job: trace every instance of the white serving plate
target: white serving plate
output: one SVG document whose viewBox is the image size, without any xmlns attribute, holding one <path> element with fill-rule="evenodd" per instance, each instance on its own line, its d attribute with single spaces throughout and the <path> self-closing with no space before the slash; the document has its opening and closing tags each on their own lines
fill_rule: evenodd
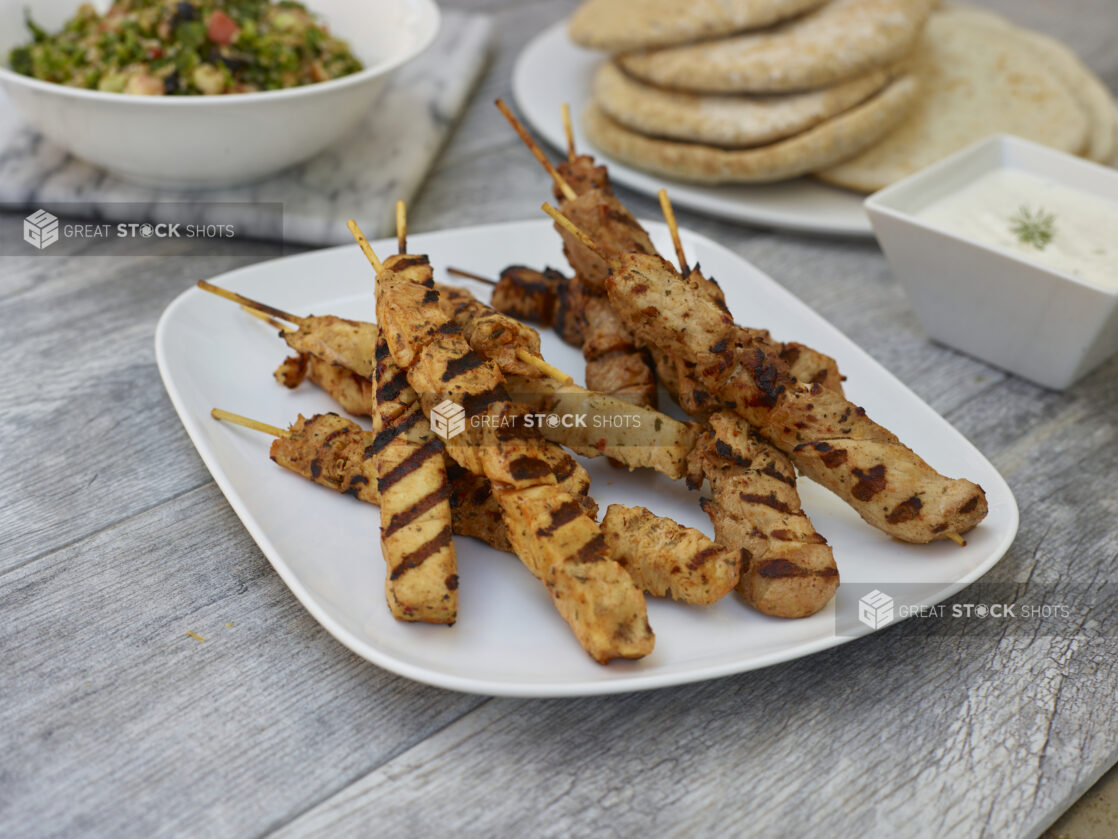
<svg viewBox="0 0 1118 839">
<path fill-rule="evenodd" d="M 604 59 L 603 54 L 578 48 L 567 37 L 565 20 L 543 31 L 524 48 L 515 65 L 512 86 L 518 107 L 537 132 L 553 146 L 565 152 L 566 144 L 560 108 L 565 101 L 571 105 L 578 147 L 607 159 L 612 180 L 653 197 L 661 187 L 668 186 L 673 203 L 706 214 L 768 227 L 845 236 L 872 237 L 872 229 L 862 206 L 863 196 L 806 178 L 765 185 L 733 185 L 705 186 L 676 181 L 634 169 L 596 150 L 581 131 L 580 116 L 590 97 L 591 82 L 597 65 Z"/>
<path fill-rule="evenodd" d="M 336 409 L 330 399 L 310 384 L 290 392 L 274 382 L 270 374 L 287 352 L 274 331 L 218 298 L 191 288 L 169 305 L 156 330 L 156 357 L 166 388 L 190 436 L 226 497 L 270 562 L 308 611 L 345 646 L 379 666 L 416 680 L 451 689 L 492 695 L 565 696 L 635 691 L 714 678 L 790 660 L 852 640 L 835 632 L 834 604 L 811 618 L 793 621 L 770 618 L 750 610 L 734 595 L 703 609 L 649 598 L 649 619 L 657 635 L 655 652 L 640 661 L 597 665 L 581 649 L 540 585 L 516 559 L 467 538 L 456 539 L 461 578 L 459 620 L 454 627 L 402 624 L 392 619 L 384 601 L 377 509 L 314 484 L 269 462 L 267 436 L 210 419 L 210 409 L 219 407 L 285 427 L 297 417 Z M 803 303 L 737 255 L 702 236 L 682 230 L 688 257 L 721 281 L 732 310 L 780 338 L 803 340 L 836 357 L 849 377 L 848 394 L 945 474 L 976 480 L 987 490 L 991 514 L 961 549 L 950 542 L 918 547 L 900 543 L 869 527 L 837 497 L 805 480 L 799 482 L 804 506 L 833 547 L 844 583 L 926 583 L 925 605 L 942 600 L 982 576 L 1007 550 L 1017 530 L 1017 508 L 1010 490 L 993 466 L 961 435 L 886 370 Z M 373 274 L 356 246 L 345 246 L 258 264 L 213 279 L 215 283 L 291 311 L 374 319 Z M 494 276 L 508 263 L 563 265 L 560 242 L 547 219 L 413 235 L 411 250 L 430 254 L 439 280 L 449 280 L 441 269 L 452 265 Z M 592 492 L 603 510 L 610 503 L 640 504 L 710 534 L 710 524 L 698 506 L 699 493 L 648 471 L 628 473 L 599 459 L 584 461 L 593 478 Z M 546 329 L 541 334 L 545 357 L 580 379 L 583 368 L 581 354 Z M 659 249 L 672 252 L 665 226 L 644 221 Z M 392 240 L 374 244 L 381 255 L 394 251 Z"/>
</svg>

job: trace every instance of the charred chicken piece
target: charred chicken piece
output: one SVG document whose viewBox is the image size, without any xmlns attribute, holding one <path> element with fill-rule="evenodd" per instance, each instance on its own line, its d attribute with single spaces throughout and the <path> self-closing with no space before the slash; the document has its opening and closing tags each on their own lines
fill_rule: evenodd
<svg viewBox="0 0 1118 839">
<path fill-rule="evenodd" d="M 786 456 L 754 434 L 744 420 L 730 413 L 715 413 L 710 419 L 712 430 L 703 435 L 689 458 L 689 485 L 699 489 L 707 479 L 712 497 L 703 499 L 702 506 L 714 525 L 717 543 L 741 549 L 743 563 L 737 589 L 745 601 L 763 613 L 777 617 L 800 618 L 819 612 L 832 599 L 840 580 L 832 550 L 801 508 L 794 467 Z"/>
<path fill-rule="evenodd" d="M 755 426 L 771 442 L 790 457 L 799 470 L 841 496 L 870 524 L 899 539 L 919 543 L 956 537 L 977 525 L 986 515 L 987 505 L 983 489 L 970 481 L 942 476 L 837 391 L 816 384 L 808 386 L 796 380 L 785 362 L 764 342 L 737 326 L 725 311 L 700 294 L 663 259 L 643 254 L 621 254 L 614 258 L 607 287 L 610 299 L 619 315 L 641 340 L 658 346 L 694 365 L 694 378 L 701 387 Z"/>
<path fill-rule="evenodd" d="M 640 587 L 650 594 L 693 604 L 712 604 L 728 594 L 738 584 L 744 552 L 717 545 L 699 531 L 681 525 L 669 518 L 660 517 L 643 507 L 630 507 L 615 504 L 608 507 L 602 523 L 602 530 L 617 559 Z"/>
<path fill-rule="evenodd" d="M 417 620 L 432 623 L 452 623 L 456 620 L 458 579 L 456 555 L 452 538 L 451 492 L 444 464 L 442 441 L 434 435 L 402 370 L 395 365 L 382 334 L 376 345 L 376 385 L 372 408 L 374 440 L 372 450 L 381 508 L 381 546 L 386 565 L 385 597 L 394 616 L 402 620 Z"/>
</svg>

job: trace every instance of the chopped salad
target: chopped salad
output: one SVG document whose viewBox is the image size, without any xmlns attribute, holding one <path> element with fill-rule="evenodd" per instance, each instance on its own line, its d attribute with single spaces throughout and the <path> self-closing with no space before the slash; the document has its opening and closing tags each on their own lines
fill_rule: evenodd
<svg viewBox="0 0 1118 839">
<path fill-rule="evenodd" d="M 117 0 L 103 16 L 85 2 L 59 32 L 51 34 L 35 24 L 28 12 L 26 21 L 34 40 L 12 50 L 8 60 L 13 71 L 42 80 L 91 90 L 144 95 L 214 95 L 284 89 L 339 78 L 364 69 L 345 41 L 334 37 L 303 4 L 289 0 Z"/>
</svg>

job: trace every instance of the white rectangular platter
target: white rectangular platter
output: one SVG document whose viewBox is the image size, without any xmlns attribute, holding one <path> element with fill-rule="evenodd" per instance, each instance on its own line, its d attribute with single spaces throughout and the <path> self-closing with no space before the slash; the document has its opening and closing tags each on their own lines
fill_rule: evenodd
<svg viewBox="0 0 1118 839">
<path fill-rule="evenodd" d="M 313 616 L 341 643 L 375 664 L 412 679 L 460 691 L 510 696 L 572 696 L 643 690 L 739 673 L 806 655 L 855 638 L 835 632 L 834 604 L 811 618 L 793 621 L 765 617 L 747 608 L 734 594 L 707 608 L 649 598 L 649 619 L 656 633 L 655 652 L 640 661 L 597 665 L 582 651 L 539 582 L 515 559 L 467 538 L 457 538 L 460 585 L 459 620 L 453 627 L 396 623 L 385 606 L 378 509 L 309 482 L 269 461 L 267 436 L 209 418 L 215 406 L 284 427 L 302 415 L 338 410 L 328 396 L 308 383 L 291 392 L 277 384 L 270 374 L 288 352 L 276 332 L 225 301 L 193 288 L 176 299 L 163 314 L 156 332 L 157 360 L 167 391 L 190 437 L 229 502 L 282 579 Z M 926 603 L 939 602 L 980 577 L 1004 555 L 1016 533 L 1019 512 L 1010 490 L 996 470 L 969 442 L 906 387 L 819 315 L 744 260 L 703 236 L 683 230 L 682 237 L 689 258 L 722 283 L 732 312 L 746 325 L 769 328 L 777 339 L 802 341 L 836 357 L 847 377 L 847 394 L 943 473 L 977 481 L 987 491 L 991 514 L 961 548 L 950 542 L 917 547 L 900 543 L 869 527 L 836 496 L 804 479 L 798 483 L 805 509 L 833 546 L 843 582 L 931 583 Z M 215 278 L 211 282 L 298 314 L 330 314 L 374 321 L 373 274 L 357 246 L 345 246 L 258 264 Z M 408 250 L 430 254 L 438 281 L 457 282 L 443 270 L 451 265 L 495 277 L 508 264 L 565 267 L 558 238 L 547 219 L 412 235 Z M 710 534 L 710 523 L 698 507 L 699 493 L 648 471 L 629 473 L 598 459 L 583 461 L 593 477 L 592 492 L 603 510 L 611 503 L 641 505 Z M 545 358 L 581 379 L 582 353 L 541 329 Z M 664 225 L 644 221 L 659 250 L 673 252 Z M 394 252 L 395 242 L 374 243 L 381 255 Z M 485 300 L 485 286 L 472 289 Z"/>
</svg>

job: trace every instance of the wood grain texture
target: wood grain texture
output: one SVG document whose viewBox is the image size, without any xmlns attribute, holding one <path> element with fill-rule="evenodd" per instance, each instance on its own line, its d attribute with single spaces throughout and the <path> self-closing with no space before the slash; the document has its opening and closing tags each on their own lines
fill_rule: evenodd
<svg viewBox="0 0 1118 839">
<path fill-rule="evenodd" d="M 372 667 L 337 644 L 292 597 L 248 537 L 216 487 L 210 483 L 0 577 L 0 607 L 8 629 L 0 638 L 4 677 L 0 684 L 4 745 L 0 784 L 0 834 L 7 836 L 62 835 L 144 836 L 165 835 L 233 836 L 257 834 L 303 810 L 367 769 L 410 747 L 485 700 L 420 686 Z"/>
<path fill-rule="evenodd" d="M 11 371 L 0 383 L 0 444 L 8 479 L 0 487 L 0 662 L 0 836 L 285 835 L 756 835 L 1035 836 L 1118 758 L 1118 598 L 1111 597 L 1118 558 L 1118 358 L 1065 394 L 1049 393 L 927 341 L 874 244 L 802 237 L 733 225 L 680 211 L 680 222 L 725 243 L 806 300 L 958 426 L 1006 475 L 1019 499 L 1023 524 L 1015 546 L 984 583 L 1024 600 L 1096 597 L 1088 614 L 1035 634 L 968 623 L 965 633 L 929 635 L 912 621 L 808 659 L 714 682 L 637 695 L 562 701 L 483 700 L 413 684 L 361 661 L 327 636 L 272 572 L 204 471 L 160 386 L 151 348 L 156 317 L 173 297 L 193 282 L 250 261 L 235 244 L 175 258 L 110 256 L 0 258 L 0 347 Z M 508 96 L 511 65 L 525 41 L 572 7 L 573 2 L 445 2 L 495 12 L 499 45 L 482 87 L 410 214 L 413 231 L 535 216 L 549 183 L 491 107 L 496 95 Z M 1111 0 L 1073 0 L 1056 8 L 1042 0 L 992 0 L 990 6 L 1069 42 L 1112 87 L 1118 87 L 1118 11 Z M 638 215 L 657 217 L 655 201 L 621 190 Z M 21 220 L 0 216 L 5 236 Z"/>
</svg>

